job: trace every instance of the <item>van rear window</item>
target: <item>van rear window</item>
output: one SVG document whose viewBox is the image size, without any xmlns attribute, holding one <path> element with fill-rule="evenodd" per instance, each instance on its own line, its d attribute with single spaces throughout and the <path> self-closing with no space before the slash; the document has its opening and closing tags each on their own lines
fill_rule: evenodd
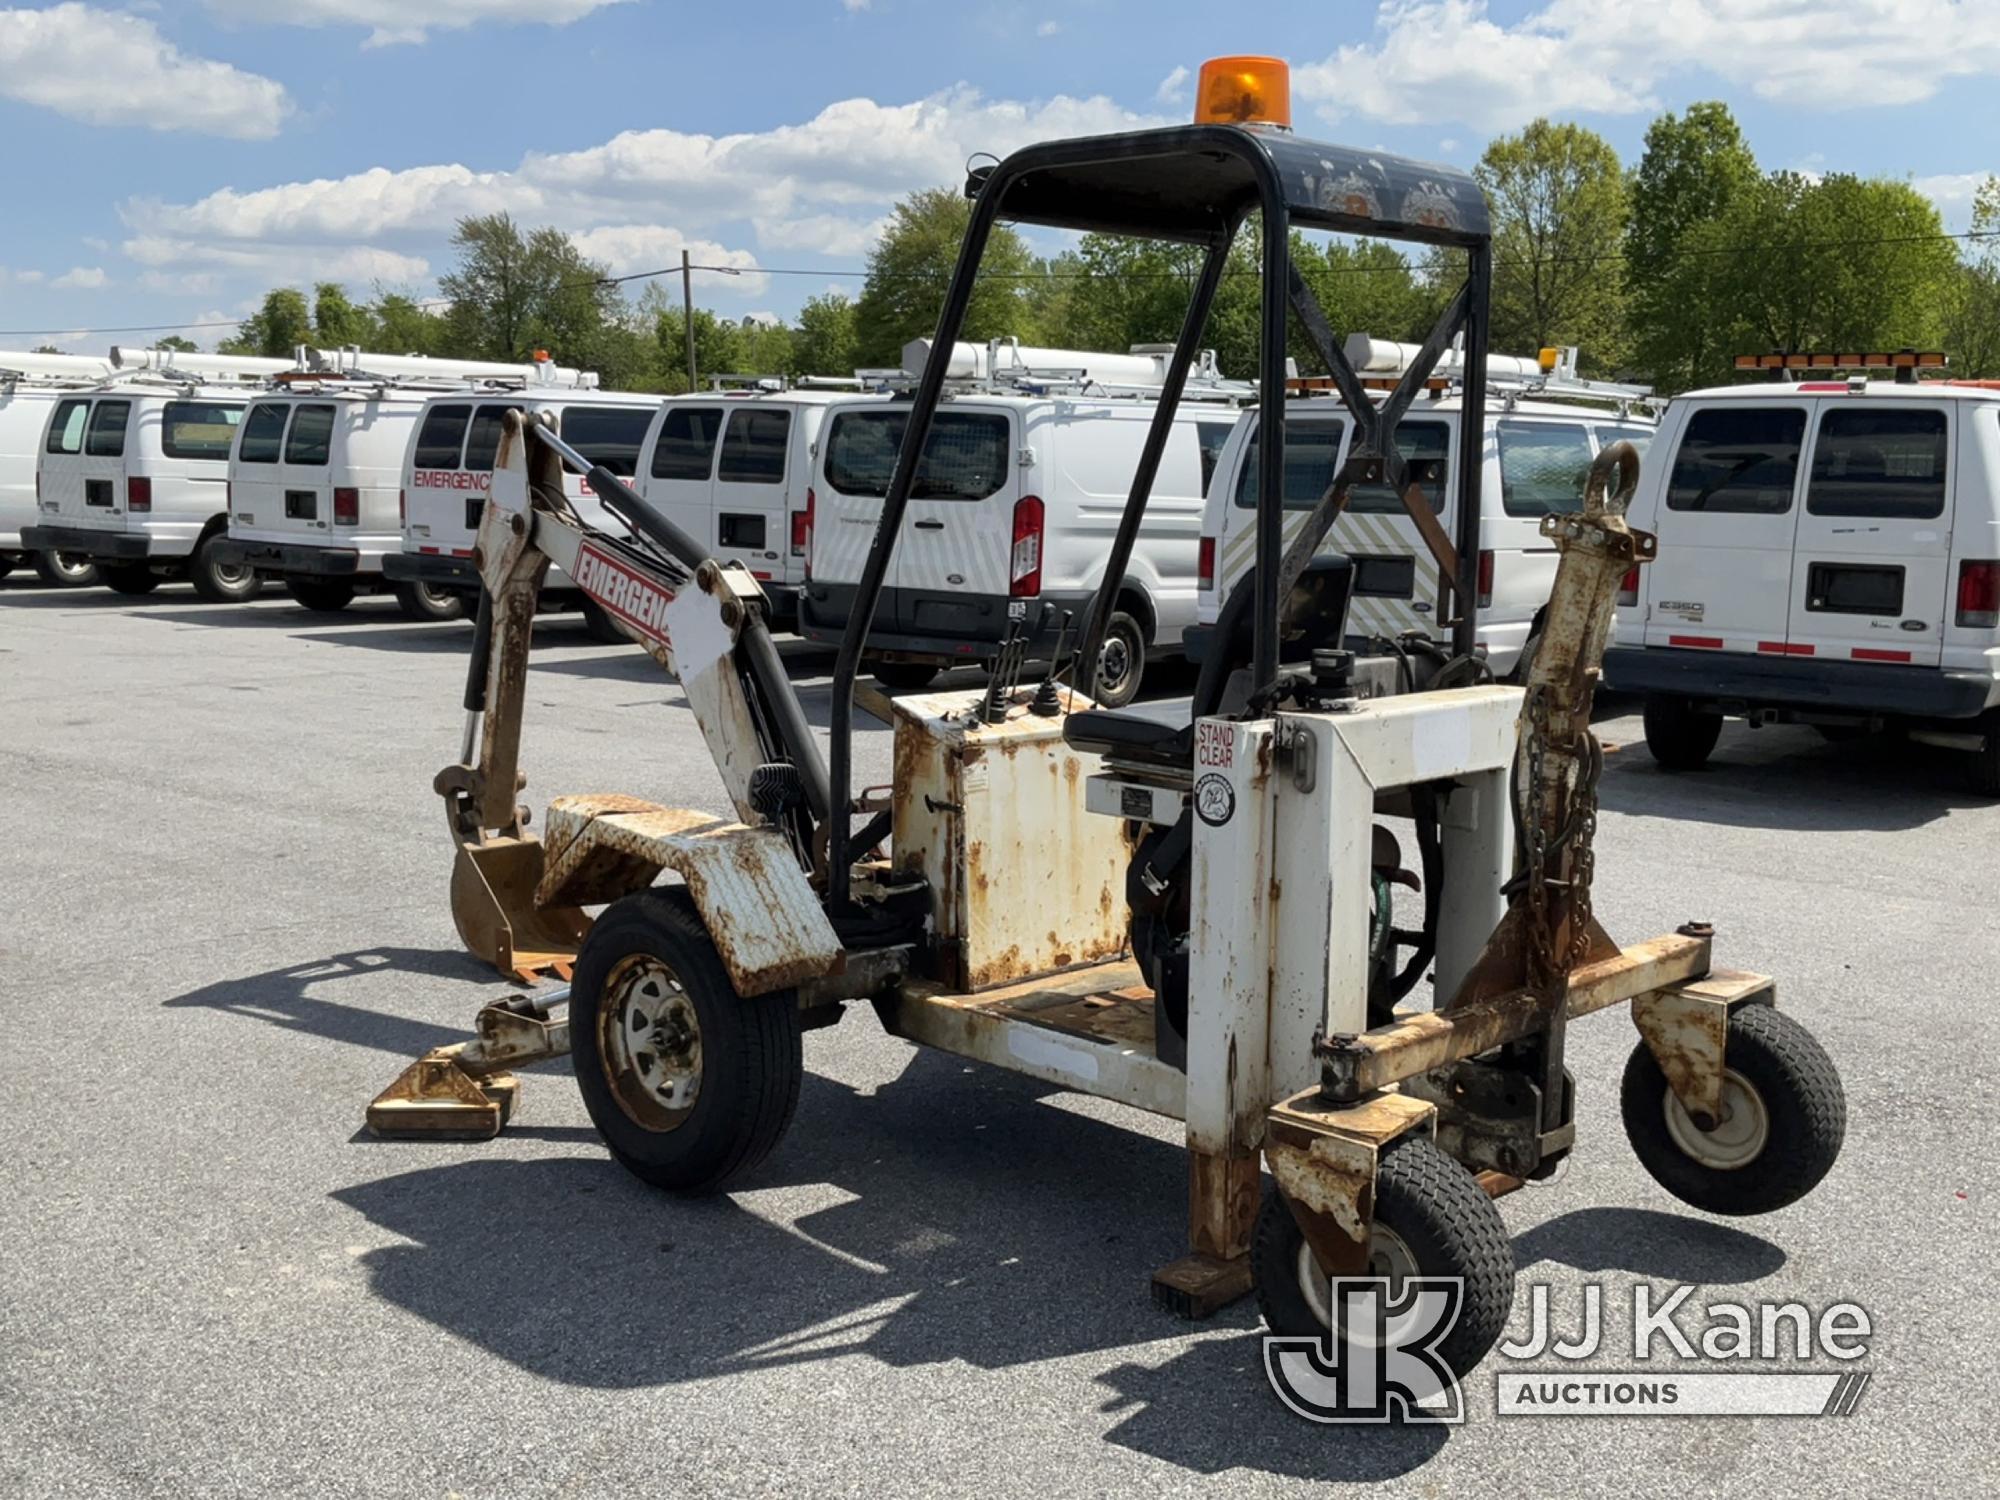
<svg viewBox="0 0 2000 1500">
<path fill-rule="evenodd" d="M 464 468 L 469 471 L 487 472 L 493 469 L 497 460 L 497 452 L 504 429 L 504 420 L 508 407 L 499 405 L 481 405 L 474 414 L 470 422 L 464 453 Z"/>
<path fill-rule="evenodd" d="M 85 444 L 86 455 L 102 457 L 123 457 L 125 450 L 125 442 L 131 404 L 127 401 L 98 401 L 91 414 Z"/>
<path fill-rule="evenodd" d="M 1581 509 L 1584 485 L 1593 454 L 1583 425 L 1502 420 L 1496 424 L 1503 509 L 1508 516 L 1525 517 L 1575 513 Z"/>
<path fill-rule="evenodd" d="M 738 410 L 732 412 L 723 442 L 717 476 L 719 482 L 778 484 L 783 482 L 791 417 L 789 411 L 781 409 Z"/>
<path fill-rule="evenodd" d="M 1451 430 L 1445 423 L 1404 421 L 1397 426 L 1396 448 L 1406 461 L 1409 479 L 1419 487 L 1434 512 L 1443 510 Z M 1386 484 L 1358 484 L 1350 493 L 1347 511 L 1356 514 L 1408 515 L 1402 501 Z"/>
<path fill-rule="evenodd" d="M 240 404 L 199 401 L 177 401 L 167 403 L 163 411 L 162 450 L 168 458 L 200 460 L 224 460 L 228 457 L 238 425 L 243 419 L 244 408 Z"/>
<path fill-rule="evenodd" d="M 1821 419 L 1807 491 L 1807 511 L 1815 516 L 1932 519 L 1943 515 L 1947 457 L 1947 418 L 1941 409 L 1854 406 L 1827 409 Z"/>
<path fill-rule="evenodd" d="M 723 414 L 719 409 L 673 406 L 668 409 L 653 456 L 650 473 L 655 478 L 686 481 L 707 481 L 712 471 L 715 442 L 721 427 Z"/>
<path fill-rule="evenodd" d="M 426 470 L 457 470 L 460 466 L 460 458 L 471 409 L 470 405 L 452 404 L 432 407 L 425 415 L 417 436 L 413 468 Z"/>
<path fill-rule="evenodd" d="M 622 478 L 632 478 L 636 472 L 639 453 L 654 410 L 646 407 L 568 407 L 560 414 L 561 436 L 582 454 Z"/>
<path fill-rule="evenodd" d="M 1223 448 L 1234 427 L 1234 423 L 1214 422 L 1200 422 L 1196 424 L 1199 447 L 1203 495 L 1206 496 Z"/>
<path fill-rule="evenodd" d="M 281 404 L 264 403 L 252 406 L 245 419 L 236 455 L 239 461 L 247 463 L 272 464 L 278 462 L 288 408 Z"/>
<path fill-rule="evenodd" d="M 941 411 L 935 414 L 911 492 L 912 499 L 949 500 L 981 500 L 1005 487 L 1010 457 L 1010 434 L 1007 416 L 994 412 Z M 824 440 L 826 452 L 824 471 L 828 484 L 845 495 L 886 497 L 908 420 L 907 409 L 840 412 L 834 417 Z"/>
<path fill-rule="evenodd" d="M 1676 511 L 1775 515 L 1787 513 L 1791 507 L 1806 416 L 1803 408 L 1732 406 L 1699 409 L 1690 418 L 1674 460 L 1667 495 L 1667 508 Z"/>
<path fill-rule="evenodd" d="M 285 447 L 285 463 L 293 465 L 315 466 L 329 464 L 335 411 L 332 404 L 299 404 L 295 407 Z"/>
<path fill-rule="evenodd" d="M 75 399 L 59 402 L 52 415 L 44 448 L 48 453 L 73 455 L 81 452 L 84 429 L 88 416 L 89 400 Z"/>
<path fill-rule="evenodd" d="M 1290 420 L 1285 423 L 1284 508 L 1288 510 L 1311 510 L 1332 483 L 1345 424 L 1337 420 Z M 1259 496 L 1259 435 L 1254 432 L 1243 450 L 1243 458 L 1236 488 L 1235 503 L 1238 507 L 1255 509 Z"/>
</svg>

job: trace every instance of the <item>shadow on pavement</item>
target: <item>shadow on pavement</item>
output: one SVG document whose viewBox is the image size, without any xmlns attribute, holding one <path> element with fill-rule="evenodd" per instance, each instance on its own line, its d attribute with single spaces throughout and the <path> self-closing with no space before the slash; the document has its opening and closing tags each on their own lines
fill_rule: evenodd
<svg viewBox="0 0 2000 1500">
<path fill-rule="evenodd" d="M 1150 1305 L 1149 1274 L 1183 1249 L 1186 1162 L 1180 1146 L 1038 1102 L 1045 1085 L 920 1051 L 900 1078 L 871 1095 L 808 1073 L 794 1130 L 732 1196 L 684 1199 L 646 1188 L 594 1147 L 566 1159 L 509 1160 L 496 1156 L 406 1171 L 337 1191 L 333 1197 L 408 1243 L 371 1250 L 362 1260 L 374 1294 L 544 1379 L 590 1388 L 649 1388 L 860 1354 L 900 1369 L 966 1363 L 989 1371 L 1185 1338 L 1190 1328 Z M 1134 1358 L 1101 1375 L 1116 1422 L 1106 1440 L 1206 1474 L 1240 1466 L 1297 1478 L 1381 1478 L 1421 1466 L 1446 1440 L 1432 1428 L 1345 1434 L 1339 1443 L 1286 1410 L 1265 1385 L 1253 1305 L 1241 1302 L 1216 1321 L 1241 1336 L 1204 1340 L 1155 1366 Z M 817 1206 L 784 1223 L 759 1212 L 767 1190 Z M 560 1268 L 560 1296 L 539 1276 L 476 1276 L 478 1265 Z"/>
<path fill-rule="evenodd" d="M 238 979 L 218 981 L 161 1002 L 167 1008 L 201 1007 L 226 1012 L 282 1028 L 413 1059 L 434 1047 L 464 1038 L 476 1005 L 469 1002 L 457 1023 L 443 1026 L 328 999 L 307 992 L 341 979 L 386 971 L 417 975 L 482 981 L 498 992 L 513 993 L 490 967 L 462 952 L 383 947 L 357 950 Z"/>
<path fill-rule="evenodd" d="M 1524 1279 L 1536 1263 L 1555 1262 L 1587 1272 L 1623 1272 L 1655 1280 L 1713 1285 L 1755 1282 L 1776 1273 L 1787 1263 L 1786 1251 L 1760 1236 L 1694 1216 L 1623 1207 L 1603 1206 L 1575 1210 L 1536 1225 L 1513 1240 L 1517 1267 Z"/>
<path fill-rule="evenodd" d="M 1967 787 L 1956 755 L 1882 735 L 1850 743 L 1829 743 L 1809 727 L 1781 726 L 1752 730 L 1730 723 L 1710 763 L 1698 771 L 1668 772 L 1654 762 L 1638 735 L 1607 759 L 1600 787 L 1601 806 L 1623 813 L 1749 828 L 1813 832 L 1896 831 L 1922 826 L 1962 809 L 1989 805 Z"/>
</svg>

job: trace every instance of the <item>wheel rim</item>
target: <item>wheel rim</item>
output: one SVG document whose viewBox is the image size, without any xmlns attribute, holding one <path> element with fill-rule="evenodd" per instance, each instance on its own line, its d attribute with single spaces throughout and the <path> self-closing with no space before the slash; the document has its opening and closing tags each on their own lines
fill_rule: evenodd
<svg viewBox="0 0 2000 1500">
<path fill-rule="evenodd" d="M 691 998 L 671 969 L 653 955 L 639 954 L 624 958 L 611 972 L 596 1016 L 600 1061 L 613 1096 L 630 1119 L 645 1129 L 661 1132 L 674 1130 L 688 1118 L 698 1098 L 701 1084 L 701 1039 L 698 1018 Z"/>
<path fill-rule="evenodd" d="M 1391 1228 L 1378 1221 L 1372 1227 L 1365 1276 L 1386 1278 L 1392 1299 L 1406 1278 L 1420 1274 L 1416 1258 L 1405 1240 Z M 1301 1240 L 1296 1259 L 1295 1273 L 1299 1288 L 1314 1316 L 1322 1326 L 1331 1326 L 1331 1296 L 1330 1279 L 1320 1268 L 1309 1244 Z"/>
<path fill-rule="evenodd" d="M 1133 643 L 1123 631 L 1115 631 L 1106 638 L 1099 657 L 1097 685 L 1100 695 L 1107 697 L 1115 696 L 1124 689 L 1131 675 L 1135 658 Z"/>
<path fill-rule="evenodd" d="M 1769 1112 L 1755 1087 L 1736 1070 L 1725 1070 L 1720 1117 L 1714 1130 L 1702 1131 L 1669 1087 L 1662 1105 L 1667 1130 L 1676 1147 L 1688 1157 L 1711 1170 L 1730 1171 L 1748 1166 L 1760 1156 L 1768 1141 L 1770 1127 Z"/>
<path fill-rule="evenodd" d="M 450 590 L 442 587 L 419 583 L 418 587 L 420 596 L 428 606 L 439 609 L 448 608 L 453 601 L 453 596 Z"/>
<path fill-rule="evenodd" d="M 251 568 L 246 564 L 237 564 L 213 563 L 211 567 L 212 574 L 220 585 L 227 588 L 237 588 L 245 585 L 251 577 Z"/>
<path fill-rule="evenodd" d="M 52 568 L 61 577 L 67 580 L 73 580 L 85 576 L 93 570 L 94 564 L 88 556 L 59 552 L 52 555 Z"/>
</svg>

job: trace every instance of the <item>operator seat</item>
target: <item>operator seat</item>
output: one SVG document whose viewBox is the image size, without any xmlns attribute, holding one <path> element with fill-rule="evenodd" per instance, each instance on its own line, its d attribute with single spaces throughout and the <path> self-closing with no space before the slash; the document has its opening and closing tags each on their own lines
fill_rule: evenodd
<svg viewBox="0 0 2000 1500">
<path fill-rule="evenodd" d="M 1190 724 L 1180 727 L 1132 714 L 1094 709 L 1074 712 L 1064 720 L 1064 740 L 1071 748 L 1121 762 L 1188 770 L 1193 765 L 1194 721 L 1223 713 L 1233 675 L 1250 660 L 1254 638 L 1255 573 L 1241 579 L 1221 611 L 1192 696 Z M 1281 607 L 1279 622 L 1279 665 L 1310 662 L 1314 651 L 1342 646 L 1353 587 L 1353 561 L 1343 554 L 1324 554 L 1313 556 Z"/>
</svg>

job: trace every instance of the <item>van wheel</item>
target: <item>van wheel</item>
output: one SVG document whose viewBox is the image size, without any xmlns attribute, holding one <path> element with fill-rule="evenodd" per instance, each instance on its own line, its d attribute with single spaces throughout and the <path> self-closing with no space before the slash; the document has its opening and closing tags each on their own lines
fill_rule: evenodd
<svg viewBox="0 0 2000 1500">
<path fill-rule="evenodd" d="M 42 551 L 34 554 L 33 565 L 36 572 L 47 584 L 60 587 L 79 587 L 94 586 L 101 581 L 100 572 L 95 562 L 85 554 Z"/>
<path fill-rule="evenodd" d="M 1097 672 L 1095 700 L 1104 709 L 1118 709 L 1129 705 L 1137 696 L 1145 670 L 1146 640 L 1138 621 L 1127 611 L 1114 610 L 1108 620 Z"/>
<path fill-rule="evenodd" d="M 939 674 L 940 669 L 933 664 L 910 662 L 878 662 L 873 669 L 873 675 L 884 688 L 900 691 L 920 691 L 930 685 Z"/>
<path fill-rule="evenodd" d="M 1968 777 L 1972 788 L 1977 794 L 1988 797 L 2000 797 L 2000 712 L 1989 712 L 1983 722 L 1985 738 L 1982 748 L 1969 754 L 1967 758 Z"/>
<path fill-rule="evenodd" d="M 399 610 L 406 619 L 422 622 L 456 620 L 464 615 L 464 602 L 460 593 L 450 589 L 415 581 L 397 581 L 391 587 Z"/>
<path fill-rule="evenodd" d="M 1656 763 L 1668 770 L 1692 770 L 1701 768 L 1708 760 L 1719 738 L 1722 722 L 1720 714 L 1697 712 L 1686 698 L 1650 696 L 1645 701 L 1643 713 L 1644 733 L 1648 749 Z"/>
<path fill-rule="evenodd" d="M 583 623 L 590 639 L 600 644 L 615 645 L 633 645 L 632 637 L 627 634 L 610 614 L 593 600 L 585 598 L 582 604 Z"/>
<path fill-rule="evenodd" d="M 217 530 L 204 537 L 196 548 L 189 562 L 189 578 L 198 596 L 207 602 L 220 604 L 244 602 L 254 598 L 261 590 L 262 583 L 252 566 L 246 563 L 225 564 L 217 558 L 218 546 L 226 540 L 226 532 Z"/>
<path fill-rule="evenodd" d="M 145 564 L 105 564 L 99 569 L 103 582 L 114 592 L 129 596 L 144 596 L 154 591 L 163 580 Z"/>
<path fill-rule="evenodd" d="M 314 612 L 335 612 L 345 609 L 355 596 L 356 586 L 348 580 L 288 577 L 284 581 L 285 592 L 301 607 Z"/>
</svg>

